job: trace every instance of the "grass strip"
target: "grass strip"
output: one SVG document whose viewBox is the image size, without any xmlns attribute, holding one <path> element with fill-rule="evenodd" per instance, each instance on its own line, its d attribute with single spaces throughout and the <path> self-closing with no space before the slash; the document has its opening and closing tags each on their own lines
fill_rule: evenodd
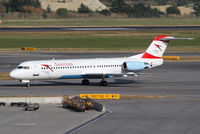
<svg viewBox="0 0 200 134">
<path fill-rule="evenodd" d="M 199 62 L 200 61 L 200 57 L 196 56 L 198 57 L 193 57 L 190 56 L 186 57 L 180 57 L 180 61 L 185 62 Z"/>
<path fill-rule="evenodd" d="M 74 52 L 79 51 L 86 51 L 84 52 L 93 51 L 98 51 L 102 52 L 103 51 L 108 52 L 112 51 L 119 52 L 123 51 L 124 52 L 141 52 L 145 51 L 155 36 L 160 35 L 169 35 L 177 37 L 190 37 L 196 39 L 188 41 L 182 40 L 175 40 L 171 42 L 168 47 L 167 52 L 200 52 L 200 39 L 199 35 L 200 31 L 196 30 L 190 31 L 168 31 L 85 31 L 79 32 L 81 31 L 73 32 L 45 32 L 43 33 L 39 32 L 33 33 L 35 32 L 1 32 L 0 41 L 0 47 L 1 51 L 10 49 L 14 51 L 23 47 L 35 47 L 39 51 L 70 51 Z"/>
<path fill-rule="evenodd" d="M 81 26 L 85 27 L 90 26 L 100 26 L 104 27 L 119 26 L 173 26 L 185 26 L 196 25 L 200 25 L 200 19 L 196 18 L 155 18 L 131 19 L 105 19 L 87 18 L 88 19 L 82 18 L 78 18 L 70 19 L 72 18 L 69 18 L 65 19 L 51 19 L 23 20 L 2 20 L 2 22 L 4 23 L 0 24 L 0 27 L 6 27 L 4 26 L 11 27 L 20 27 L 35 26 L 39 27 L 40 26 L 54 26 L 52 27 L 59 26 L 70 26 L 68 27 L 77 26 Z"/>
<path fill-rule="evenodd" d="M 13 78 L 10 77 L 8 72 L 1 72 L 0 75 L 0 80 L 11 80 Z"/>
</svg>

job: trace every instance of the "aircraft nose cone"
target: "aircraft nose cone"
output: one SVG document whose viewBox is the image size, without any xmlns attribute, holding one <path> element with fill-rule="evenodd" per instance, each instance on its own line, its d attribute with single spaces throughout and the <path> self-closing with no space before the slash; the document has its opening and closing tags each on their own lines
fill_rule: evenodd
<svg viewBox="0 0 200 134">
<path fill-rule="evenodd" d="M 9 75 L 10 75 L 11 78 L 17 78 L 17 75 L 16 70 L 12 70 Z"/>
</svg>

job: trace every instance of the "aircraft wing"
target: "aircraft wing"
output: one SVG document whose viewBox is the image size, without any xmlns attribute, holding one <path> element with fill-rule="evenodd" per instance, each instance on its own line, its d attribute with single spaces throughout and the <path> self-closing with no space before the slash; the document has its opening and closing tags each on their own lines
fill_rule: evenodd
<svg viewBox="0 0 200 134">
<path fill-rule="evenodd" d="M 135 76 L 139 76 L 135 73 L 131 73 L 133 72 L 129 73 L 87 73 L 80 75 L 84 78 L 103 78 L 101 77 L 107 78 L 122 77 Z"/>
</svg>

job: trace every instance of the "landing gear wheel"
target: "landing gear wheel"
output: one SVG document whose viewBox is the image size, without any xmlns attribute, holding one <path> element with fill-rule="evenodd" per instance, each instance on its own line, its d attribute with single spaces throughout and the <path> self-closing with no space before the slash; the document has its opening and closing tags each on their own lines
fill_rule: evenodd
<svg viewBox="0 0 200 134">
<path fill-rule="evenodd" d="M 29 87 L 30 87 L 30 83 L 27 83 L 26 86 Z"/>
<path fill-rule="evenodd" d="M 103 81 L 103 79 L 100 83 L 101 86 L 107 86 L 108 82 L 107 84 L 107 81 Z"/>
<path fill-rule="evenodd" d="M 84 79 L 83 81 L 82 79 L 82 85 L 89 85 L 89 83 L 90 83 L 88 79 Z"/>
</svg>

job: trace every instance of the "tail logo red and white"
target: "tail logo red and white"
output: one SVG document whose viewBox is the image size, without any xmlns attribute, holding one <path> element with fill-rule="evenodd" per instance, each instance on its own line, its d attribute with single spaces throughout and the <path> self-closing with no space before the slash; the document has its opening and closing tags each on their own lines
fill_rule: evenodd
<svg viewBox="0 0 200 134">
<path fill-rule="evenodd" d="M 161 46 L 162 45 L 153 44 L 161 51 L 162 51 Z"/>
<path fill-rule="evenodd" d="M 165 51 L 170 40 L 191 40 L 194 38 L 177 38 L 165 35 L 160 35 L 156 37 L 155 37 L 153 41 L 144 53 L 134 56 L 131 56 L 131 58 L 134 57 L 138 57 L 148 59 L 162 59 L 162 57 Z"/>
<path fill-rule="evenodd" d="M 165 35 L 159 35 L 161 36 L 157 36 L 150 45 L 146 51 L 143 55 L 142 58 L 155 59 L 161 59 L 163 54 L 165 51 L 167 47 L 169 40 L 166 39 L 170 37 Z"/>
</svg>

